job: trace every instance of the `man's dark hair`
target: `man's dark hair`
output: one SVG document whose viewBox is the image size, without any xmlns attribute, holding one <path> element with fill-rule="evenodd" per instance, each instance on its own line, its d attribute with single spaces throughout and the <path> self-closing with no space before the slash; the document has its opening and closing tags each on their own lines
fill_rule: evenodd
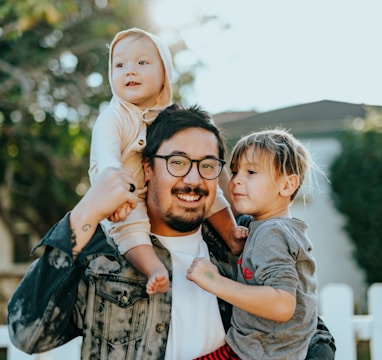
<svg viewBox="0 0 382 360">
<path fill-rule="evenodd" d="M 214 123 L 211 117 L 207 112 L 202 110 L 199 106 L 194 105 L 187 108 L 174 104 L 161 111 L 155 121 L 148 127 L 146 136 L 147 144 L 142 154 L 143 159 L 148 160 L 151 164 L 154 156 L 163 142 L 169 139 L 178 132 L 188 128 L 201 128 L 211 132 L 215 135 L 218 145 L 219 158 L 224 160 L 225 151 L 224 142 L 220 131 Z"/>
</svg>

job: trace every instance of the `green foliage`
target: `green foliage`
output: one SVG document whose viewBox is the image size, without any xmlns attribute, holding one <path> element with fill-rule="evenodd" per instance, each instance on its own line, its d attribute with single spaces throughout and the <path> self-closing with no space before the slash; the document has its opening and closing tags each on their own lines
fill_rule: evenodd
<svg viewBox="0 0 382 360">
<path fill-rule="evenodd" d="M 345 217 L 345 229 L 354 245 L 354 257 L 366 275 L 366 280 L 369 284 L 382 281 L 382 162 L 382 146 L 381 115 L 370 114 L 367 120 L 360 123 L 361 130 L 348 130 L 343 133 L 341 139 L 342 151 L 333 162 L 330 169 L 330 177 L 332 184 L 333 199 L 336 207 Z"/>
<path fill-rule="evenodd" d="M 19 224 L 26 224 L 30 232 L 40 237 L 76 203 L 88 187 L 88 177 L 89 151 L 92 126 L 98 114 L 100 104 L 110 99 L 111 94 L 107 76 L 108 58 L 107 45 L 118 31 L 132 27 L 140 27 L 153 32 L 158 32 L 151 25 L 146 1 L 124 0 L 97 1 L 91 0 L 26 0 L 20 1 L 4 0 L 0 4 L 0 218 L 16 243 L 20 237 Z M 183 69 L 182 74 L 174 72 L 178 79 L 174 98 L 179 102 L 181 89 L 193 82 L 193 69 Z M 88 83 L 89 76 L 95 73 L 102 75 L 103 82 L 95 86 Z M 175 45 L 178 52 L 185 50 L 184 42 L 178 41 Z M 18 248 L 29 247 L 24 244 L 17 244 Z"/>
</svg>

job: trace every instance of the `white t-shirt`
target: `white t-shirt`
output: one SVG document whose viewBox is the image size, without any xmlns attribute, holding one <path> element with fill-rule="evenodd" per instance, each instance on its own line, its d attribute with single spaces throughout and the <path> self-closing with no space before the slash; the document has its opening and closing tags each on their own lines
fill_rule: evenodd
<svg viewBox="0 0 382 360">
<path fill-rule="evenodd" d="M 192 235 L 177 237 L 166 237 L 155 235 L 169 251 L 171 255 L 173 268 L 172 293 L 172 314 L 166 351 L 165 360 L 190 360 L 196 357 L 212 352 L 224 344 L 225 333 L 218 306 L 217 297 L 205 291 L 191 281 L 187 280 L 186 275 L 187 270 L 195 257 L 210 257 L 206 243 L 202 240 L 201 229 Z"/>
</svg>

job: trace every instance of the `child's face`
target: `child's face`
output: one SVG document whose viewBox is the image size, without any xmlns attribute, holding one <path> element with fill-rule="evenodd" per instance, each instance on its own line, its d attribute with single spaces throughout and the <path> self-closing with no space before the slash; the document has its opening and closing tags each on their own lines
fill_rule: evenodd
<svg viewBox="0 0 382 360">
<path fill-rule="evenodd" d="M 269 157 L 265 155 L 260 158 L 260 150 L 249 149 L 243 155 L 239 161 L 237 168 L 232 172 L 232 176 L 229 183 L 229 193 L 234 207 L 237 212 L 244 214 L 252 215 L 255 219 L 259 220 L 278 216 L 282 216 L 285 210 L 285 198 L 280 196 L 280 188 L 282 185 L 282 178 L 275 178 L 275 174 L 271 174 L 270 161 Z"/>
<path fill-rule="evenodd" d="M 155 45 L 149 38 L 143 37 L 137 39 L 131 36 L 127 36 L 119 41 L 114 47 L 112 55 L 111 84 L 115 94 L 123 100 L 136 105 L 143 110 L 151 107 L 156 104 L 158 97 L 162 90 L 164 82 L 164 69 L 162 61 L 158 51 Z"/>
</svg>

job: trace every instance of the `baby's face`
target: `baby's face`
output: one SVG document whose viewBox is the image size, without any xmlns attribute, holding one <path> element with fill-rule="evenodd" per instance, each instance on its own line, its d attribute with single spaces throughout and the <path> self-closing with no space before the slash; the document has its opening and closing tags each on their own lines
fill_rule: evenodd
<svg viewBox="0 0 382 360">
<path fill-rule="evenodd" d="M 143 110 L 154 106 L 163 88 L 164 80 L 164 67 L 160 55 L 156 46 L 148 37 L 142 36 L 138 38 L 131 36 L 127 36 L 117 42 L 112 50 L 111 73 L 111 78 L 113 93 L 121 99 L 130 103 L 134 104 Z"/>
</svg>

